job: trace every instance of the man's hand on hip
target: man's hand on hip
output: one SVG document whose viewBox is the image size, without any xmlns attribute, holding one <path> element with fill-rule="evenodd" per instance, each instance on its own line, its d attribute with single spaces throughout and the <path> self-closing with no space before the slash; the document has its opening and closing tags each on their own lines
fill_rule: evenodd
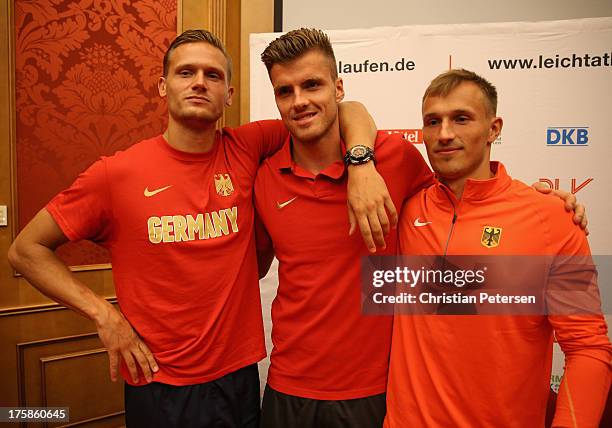
<svg viewBox="0 0 612 428">
<path fill-rule="evenodd" d="M 114 308 L 112 305 L 108 304 L 96 324 L 99 336 L 107 350 L 110 362 L 110 373 L 112 381 L 117 381 L 121 358 L 123 358 L 130 373 L 131 378 L 135 383 L 139 382 L 138 371 L 138 365 L 143 373 L 147 382 L 151 382 L 153 378 L 153 373 L 158 371 L 158 366 L 152 353 L 147 346 L 137 334 L 121 312 Z"/>
</svg>

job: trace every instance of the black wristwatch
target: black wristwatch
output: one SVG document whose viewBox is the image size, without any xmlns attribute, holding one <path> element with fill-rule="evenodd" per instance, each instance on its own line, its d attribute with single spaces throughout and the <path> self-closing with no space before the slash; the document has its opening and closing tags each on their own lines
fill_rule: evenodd
<svg viewBox="0 0 612 428">
<path fill-rule="evenodd" d="M 362 145 L 357 145 L 347 150 L 347 151 L 344 157 L 344 161 L 347 166 L 352 165 L 360 165 L 366 163 L 370 161 L 375 161 L 374 151 L 370 148 L 366 146 Z"/>
</svg>

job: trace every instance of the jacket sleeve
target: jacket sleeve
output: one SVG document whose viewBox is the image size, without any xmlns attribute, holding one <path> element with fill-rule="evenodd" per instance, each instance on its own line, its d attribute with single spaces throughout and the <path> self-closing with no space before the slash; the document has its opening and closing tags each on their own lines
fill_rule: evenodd
<svg viewBox="0 0 612 428">
<path fill-rule="evenodd" d="M 605 405 L 611 380 L 612 348 L 609 341 L 607 325 L 602 313 L 595 266 L 590 256 L 590 250 L 585 234 L 576 226 L 571 223 L 571 214 L 561 215 L 557 214 L 560 224 L 552 225 L 553 240 L 560 246 L 551 265 L 547 295 L 548 311 L 548 319 L 554 329 L 556 339 L 565 355 L 565 369 L 559 391 L 553 427 L 598 427 Z"/>
</svg>

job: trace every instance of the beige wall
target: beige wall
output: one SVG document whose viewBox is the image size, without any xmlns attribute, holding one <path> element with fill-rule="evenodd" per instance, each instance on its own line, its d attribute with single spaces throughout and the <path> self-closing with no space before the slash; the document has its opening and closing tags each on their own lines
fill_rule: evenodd
<svg viewBox="0 0 612 428">
<path fill-rule="evenodd" d="M 407 0 L 385 0 L 375 3 L 364 0 L 312 0 L 308 2 L 297 0 L 283 0 L 283 30 L 287 31 L 304 26 L 309 26 L 325 29 L 367 28 L 377 26 L 395 26 L 429 24 L 443 24 L 489 22 L 537 21 L 612 16 L 612 1 L 608 0 L 470 0 L 459 1 L 447 0 L 431 0 L 427 1 Z"/>
</svg>

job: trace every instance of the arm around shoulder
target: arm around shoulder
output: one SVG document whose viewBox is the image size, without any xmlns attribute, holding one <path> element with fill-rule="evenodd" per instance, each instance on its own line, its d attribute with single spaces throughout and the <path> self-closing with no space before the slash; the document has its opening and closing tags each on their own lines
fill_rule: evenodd
<svg viewBox="0 0 612 428">
<path fill-rule="evenodd" d="M 371 161 L 365 164 L 349 166 L 347 191 L 350 229 L 348 234 L 352 234 L 358 225 L 365 244 L 370 252 L 375 252 L 377 246 L 385 248 L 385 236 L 397 223 L 397 211 L 390 196 L 386 183 Z M 339 104 L 339 115 L 340 133 L 346 144 L 347 150 L 355 146 L 361 145 L 373 149 L 377 136 L 377 130 L 375 122 L 363 104 L 353 101 L 346 101 Z"/>
<path fill-rule="evenodd" d="M 289 134 L 289 133 L 281 120 L 261 120 L 245 124 L 233 129 L 233 131 L 238 138 L 235 143 L 239 145 L 244 152 L 255 161 L 258 166 L 262 161 L 276 153 L 283 145 Z"/>
<path fill-rule="evenodd" d="M 340 132 L 343 139 L 346 143 L 348 148 L 358 145 L 364 145 L 371 148 L 374 148 L 377 132 L 377 127 L 374 120 L 362 103 L 354 101 L 345 101 L 339 104 L 339 118 Z"/>
</svg>

